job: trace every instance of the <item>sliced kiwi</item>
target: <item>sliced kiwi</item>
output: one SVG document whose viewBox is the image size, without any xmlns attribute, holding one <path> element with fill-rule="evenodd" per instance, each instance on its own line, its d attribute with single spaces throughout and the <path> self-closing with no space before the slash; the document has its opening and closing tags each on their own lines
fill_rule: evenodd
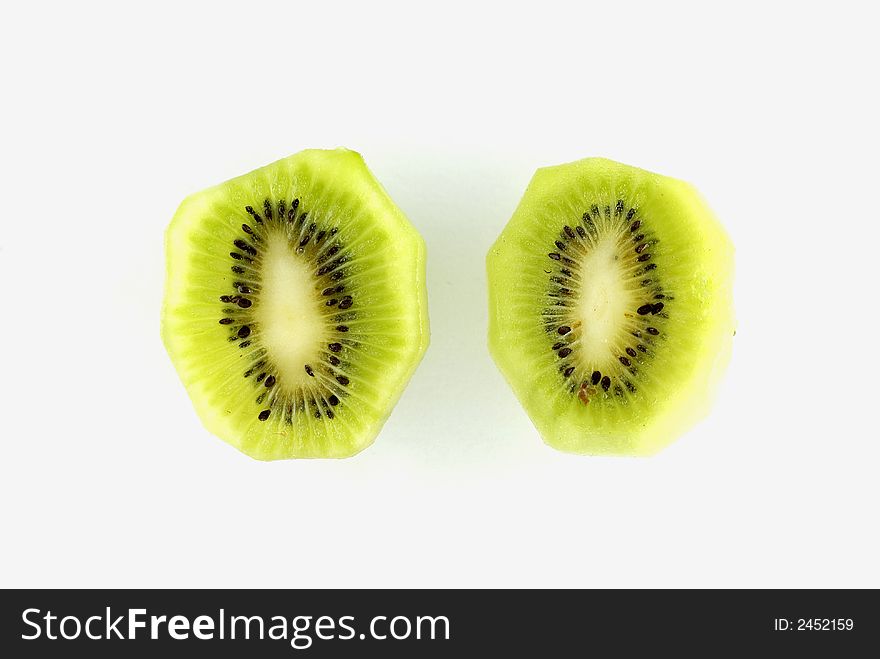
<svg viewBox="0 0 880 659">
<path fill-rule="evenodd" d="M 357 453 L 373 441 L 428 346 L 428 326 L 425 285 L 425 249 L 423 240 L 353 150 L 305 151 L 186 198 L 175 215 L 166 233 L 167 273 L 162 329 L 165 345 L 204 425 L 221 438 L 254 458 L 345 457 Z"/>
<path fill-rule="evenodd" d="M 538 170 L 514 214 L 487 256 L 490 308 L 489 344 L 493 357 L 547 444 L 574 453 L 635 455 L 653 453 L 675 439 L 707 411 L 713 387 L 728 359 L 734 327 L 732 304 L 733 249 L 728 237 L 693 187 L 683 182 L 603 159 L 594 158 Z"/>
</svg>

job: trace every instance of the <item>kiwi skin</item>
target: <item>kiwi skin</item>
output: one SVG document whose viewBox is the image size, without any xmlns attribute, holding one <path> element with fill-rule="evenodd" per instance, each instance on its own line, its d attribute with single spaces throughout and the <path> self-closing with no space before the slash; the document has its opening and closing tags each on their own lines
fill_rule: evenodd
<svg viewBox="0 0 880 659">
<path fill-rule="evenodd" d="M 185 198 L 166 231 L 166 278 L 161 327 L 163 342 L 203 424 L 211 432 L 249 456 L 261 460 L 352 456 L 371 444 L 396 403 L 429 344 L 429 337 L 425 280 L 425 242 L 367 168 L 359 154 L 345 149 L 304 151 Z M 244 378 L 246 353 L 226 338 L 235 325 L 217 324 L 233 282 L 240 279 L 239 262 L 229 260 L 231 243 L 241 238 L 242 224 L 255 221 L 247 209 L 260 209 L 266 200 L 291 206 L 292 199 L 309 208 L 315 223 L 330 222 L 360 251 L 351 258 L 365 266 L 359 278 L 376 283 L 355 297 L 355 306 L 344 311 L 357 315 L 357 324 L 346 330 L 344 349 L 333 354 L 353 364 L 360 345 L 377 344 L 370 349 L 373 359 L 357 375 L 343 382 L 352 396 L 333 403 L 333 417 L 296 414 L 292 426 L 277 409 L 267 418 L 264 388 L 254 388 L 255 377 Z M 252 325 L 252 334 L 246 338 L 252 352 L 259 342 L 259 329 Z M 370 314 L 371 299 L 381 295 L 380 311 Z M 272 390 L 277 392 L 285 378 L 279 376 Z M 256 298 L 250 312 L 261 304 Z M 219 366 L 232 363 L 232 371 Z"/>
<path fill-rule="evenodd" d="M 668 445 L 708 413 L 716 386 L 730 358 L 735 324 L 732 305 L 733 247 L 726 233 L 697 191 L 690 184 L 601 158 L 588 159 L 537 170 L 513 216 L 487 254 L 489 290 L 489 347 L 492 357 L 546 443 L 561 451 L 591 455 L 651 455 Z M 596 197 L 613 200 L 635 200 L 646 225 L 659 236 L 657 274 L 664 272 L 676 295 L 666 311 L 676 332 L 659 337 L 656 360 L 646 359 L 642 375 L 649 374 L 654 383 L 617 399 L 600 391 L 598 397 L 583 405 L 576 393 L 560 387 L 559 363 L 532 344 L 545 340 L 539 321 L 541 301 L 536 300 L 536 282 L 553 270 L 545 249 L 567 225 L 573 226 Z"/>
</svg>

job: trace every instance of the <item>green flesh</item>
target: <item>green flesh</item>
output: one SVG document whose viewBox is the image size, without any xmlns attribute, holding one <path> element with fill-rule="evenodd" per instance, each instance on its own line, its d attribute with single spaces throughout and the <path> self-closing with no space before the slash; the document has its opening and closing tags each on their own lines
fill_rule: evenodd
<svg viewBox="0 0 880 659">
<path fill-rule="evenodd" d="M 167 276 L 163 326 L 164 342 L 205 426 L 217 435 L 254 458 L 347 457 L 371 444 L 426 349 L 428 338 L 423 241 L 354 152 L 340 149 L 332 151 L 305 151 L 185 199 L 171 223 L 166 236 Z"/>
<path fill-rule="evenodd" d="M 732 248 L 727 237 L 693 188 L 685 183 L 602 159 L 590 159 L 538 171 L 514 215 L 487 256 L 490 291 L 490 348 L 496 361 L 546 442 L 564 451 L 593 454 L 648 454 L 669 443 L 706 412 L 713 387 L 729 353 L 733 324 L 731 301 Z"/>
</svg>

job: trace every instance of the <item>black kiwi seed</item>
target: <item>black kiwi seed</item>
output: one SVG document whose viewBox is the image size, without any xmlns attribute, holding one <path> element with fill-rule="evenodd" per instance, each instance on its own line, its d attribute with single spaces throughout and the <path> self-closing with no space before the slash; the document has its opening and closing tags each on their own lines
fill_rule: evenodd
<svg viewBox="0 0 880 659">
<path fill-rule="evenodd" d="M 638 230 L 641 225 L 641 221 L 640 220 L 636 220 L 631 224 L 630 228 L 630 232 L 634 232 Z"/>
<path fill-rule="evenodd" d="M 617 200 L 617 202 L 615 212 L 615 217 L 620 216 L 623 212 L 624 208 L 624 204 L 623 200 Z"/>
<path fill-rule="evenodd" d="M 600 213 L 600 211 L 598 205 L 594 204 L 591 207 L 591 211 L 594 217 L 599 217 Z"/>
<path fill-rule="evenodd" d="M 340 352 L 342 349 L 342 344 L 341 344 L 337 342 L 333 342 L 335 343 L 330 343 L 328 344 L 328 348 L 333 352 Z"/>
<path fill-rule="evenodd" d="M 338 383 L 344 386 L 347 386 L 350 382 L 349 378 L 343 375 L 338 375 L 337 374 L 336 379 Z"/>
<path fill-rule="evenodd" d="M 306 234 L 306 235 L 299 243 L 299 247 L 302 248 L 309 242 L 311 238 L 311 234 Z"/>
<path fill-rule="evenodd" d="M 565 245 L 566 244 L 559 240 L 556 240 L 555 243 L 556 247 L 560 250 L 563 251 L 566 249 Z"/>
<path fill-rule="evenodd" d="M 600 381 L 602 376 L 600 372 L 597 370 L 592 372 L 591 378 L 591 382 L 593 385 L 597 385 Z"/>
<path fill-rule="evenodd" d="M 566 378 L 571 376 L 575 370 L 575 367 L 571 366 L 564 370 L 564 375 Z"/>
<path fill-rule="evenodd" d="M 268 419 L 272 411 L 267 409 L 262 411 L 261 411 L 258 416 L 259 421 L 264 421 Z"/>
<path fill-rule="evenodd" d="M 244 274 L 245 270 L 243 267 L 239 266 L 231 266 L 231 271 L 237 274 Z"/>
<path fill-rule="evenodd" d="M 242 230 L 246 232 L 245 233 L 253 235 L 253 231 L 250 226 L 244 223 L 241 226 Z"/>
<path fill-rule="evenodd" d="M 561 259 L 561 255 L 557 253 L 553 252 L 552 252 L 548 254 L 550 258 L 557 261 Z"/>
<path fill-rule="evenodd" d="M 237 247 L 238 247 L 247 253 L 253 256 L 257 256 L 257 249 L 251 245 L 248 244 L 244 241 L 239 239 L 235 241 Z"/>
<path fill-rule="evenodd" d="M 650 334 L 655 336 L 660 334 L 659 330 L 653 327 L 647 327 L 646 331 Z"/>
<path fill-rule="evenodd" d="M 575 235 L 572 229 L 567 225 L 564 226 L 564 231 L 567 236 L 571 239 L 575 239 Z"/>
<path fill-rule="evenodd" d="M 652 263 L 645 266 L 644 271 L 646 272 L 654 270 L 657 267 L 655 263 Z M 644 255 L 642 256 L 646 256 L 650 259 L 650 255 Z M 639 260 L 642 260 L 642 257 L 639 257 Z"/>
<path fill-rule="evenodd" d="M 560 335 L 564 335 L 569 333 L 572 329 L 568 326 L 564 325 L 559 327 L 557 331 Z"/>
<path fill-rule="evenodd" d="M 304 367 L 306 373 L 311 377 L 315 377 L 313 370 L 310 365 L 306 364 Z"/>
<path fill-rule="evenodd" d="M 337 357 L 333 355 L 329 355 L 328 358 L 329 363 L 334 366 L 338 366 L 341 362 L 340 361 Z"/>
<path fill-rule="evenodd" d="M 624 356 L 620 356 L 619 359 L 620 363 L 627 367 L 631 365 L 631 363 L 629 359 L 628 358 Z"/>
<path fill-rule="evenodd" d="M 586 232 L 585 230 L 582 226 L 578 225 L 575 228 L 577 232 L 577 233 L 582 239 L 586 238 Z"/>
<path fill-rule="evenodd" d="M 555 351 L 565 346 L 565 342 L 559 341 L 561 342 L 556 342 L 552 347 L 551 349 Z"/>
<path fill-rule="evenodd" d="M 651 254 L 641 254 L 641 255 L 637 257 L 637 261 L 641 262 L 645 262 L 651 258 Z"/>
<path fill-rule="evenodd" d="M 275 384 L 276 380 L 275 376 L 269 375 L 265 380 L 264 385 L 266 388 L 270 388 Z"/>
<path fill-rule="evenodd" d="M 631 347 L 627 347 L 625 351 L 631 357 L 636 357 L 637 355 L 636 351 L 632 348 Z"/>
<path fill-rule="evenodd" d="M 353 303 L 351 296 L 346 296 L 342 298 L 339 304 L 339 309 L 347 309 L 351 307 Z"/>
<path fill-rule="evenodd" d="M 278 203 L 278 209 L 279 219 L 283 219 L 283 218 L 285 214 L 286 205 L 285 200 L 281 199 Z"/>
<path fill-rule="evenodd" d="M 249 326 L 245 325 L 246 326 L 242 326 L 238 331 L 237 334 L 239 338 L 245 338 L 249 336 L 250 334 L 250 330 Z"/>
<path fill-rule="evenodd" d="M 640 243 L 635 249 L 635 253 L 640 254 L 649 245 L 646 243 Z"/>
<path fill-rule="evenodd" d="M 249 340 L 245 341 L 244 341 L 238 345 L 241 349 L 249 347 L 251 345 L 251 341 Z"/>
<path fill-rule="evenodd" d="M 566 347 L 561 349 L 558 353 L 559 357 L 564 358 L 568 356 L 572 351 L 570 348 Z"/>
<path fill-rule="evenodd" d="M 242 298 L 237 301 L 238 306 L 245 309 L 251 307 L 252 303 L 250 299 L 244 298 Z"/>
<path fill-rule="evenodd" d="M 227 303 L 231 302 L 230 296 L 226 295 L 224 295 L 219 298 L 221 302 Z"/>
<path fill-rule="evenodd" d="M 272 207 L 269 200 L 267 198 L 264 202 L 264 214 L 269 220 L 273 219 L 273 214 Z"/>
<path fill-rule="evenodd" d="M 262 382 L 265 378 L 267 373 L 263 372 L 259 374 L 256 379 L 257 382 Z"/>
<path fill-rule="evenodd" d="M 610 387 L 611 381 L 609 377 L 608 376 L 604 376 L 601 380 L 601 385 L 604 391 L 608 391 Z"/>
<path fill-rule="evenodd" d="M 646 315 L 652 312 L 654 306 L 650 304 L 643 304 L 637 310 L 638 315 Z"/>
<path fill-rule="evenodd" d="M 263 221 L 261 216 L 255 212 L 251 205 L 249 205 L 245 207 L 246 212 L 252 216 L 255 220 L 256 222 L 261 223 Z"/>
<path fill-rule="evenodd" d="M 223 318 L 218 321 L 222 325 L 228 325 L 233 323 L 234 322 L 232 318 Z"/>
<path fill-rule="evenodd" d="M 332 298 L 326 302 L 326 306 L 335 306 L 339 301 L 339 300 L 335 298 Z"/>
<path fill-rule="evenodd" d="M 664 307 L 664 305 L 662 302 L 658 302 L 652 305 L 652 313 L 655 314 L 659 313 Z"/>
<path fill-rule="evenodd" d="M 327 399 L 330 404 L 330 405 L 335 406 L 340 402 L 337 396 L 332 394 L 331 395 L 331 396 Z"/>
<path fill-rule="evenodd" d="M 349 330 L 348 326 L 344 325 L 337 325 L 335 329 L 340 332 L 348 332 Z"/>
<path fill-rule="evenodd" d="M 244 294 L 248 294 L 252 293 L 252 289 L 245 285 L 237 285 L 237 289 L 240 293 Z"/>
<path fill-rule="evenodd" d="M 636 212 L 636 208 L 631 208 L 628 212 L 626 216 L 627 221 L 632 220 Z"/>
<path fill-rule="evenodd" d="M 635 243 L 639 243 L 640 242 L 645 238 L 645 234 L 638 234 L 637 236 L 633 237 L 632 241 Z"/>
<path fill-rule="evenodd" d="M 242 259 L 242 255 L 236 252 L 230 252 L 230 254 L 229 254 L 233 259 L 240 260 Z"/>
</svg>

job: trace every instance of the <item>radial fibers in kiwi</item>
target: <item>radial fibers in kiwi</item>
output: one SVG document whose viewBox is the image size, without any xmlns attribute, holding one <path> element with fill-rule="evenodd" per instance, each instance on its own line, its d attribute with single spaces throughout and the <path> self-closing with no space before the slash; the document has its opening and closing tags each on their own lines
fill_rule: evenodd
<svg viewBox="0 0 880 659">
<path fill-rule="evenodd" d="M 256 458 L 345 457 L 362 449 L 374 439 L 425 350 L 428 341 L 423 240 L 368 171 L 358 153 L 340 149 L 333 151 L 306 151 L 185 199 L 168 229 L 166 294 L 162 337 L 205 426 L 231 444 Z"/>
<path fill-rule="evenodd" d="M 728 355 L 733 331 L 731 296 L 732 248 L 726 234 L 692 187 L 679 181 L 602 159 L 590 159 L 538 171 L 514 215 L 487 256 L 490 291 L 490 350 L 547 443 L 566 451 L 585 453 L 641 454 L 654 452 L 674 439 L 706 411 L 711 391 Z"/>
</svg>

